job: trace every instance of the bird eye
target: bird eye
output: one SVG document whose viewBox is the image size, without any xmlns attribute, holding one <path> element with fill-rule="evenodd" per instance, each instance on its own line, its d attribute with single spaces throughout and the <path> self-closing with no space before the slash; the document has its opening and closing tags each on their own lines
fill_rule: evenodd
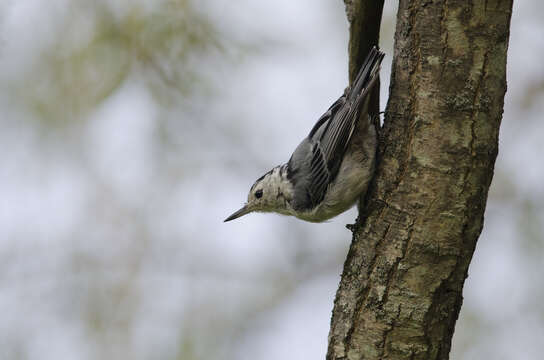
<svg viewBox="0 0 544 360">
<path fill-rule="evenodd" d="M 257 199 L 261 198 L 263 194 L 263 191 L 264 190 L 260 189 L 255 192 L 255 196 Z"/>
</svg>

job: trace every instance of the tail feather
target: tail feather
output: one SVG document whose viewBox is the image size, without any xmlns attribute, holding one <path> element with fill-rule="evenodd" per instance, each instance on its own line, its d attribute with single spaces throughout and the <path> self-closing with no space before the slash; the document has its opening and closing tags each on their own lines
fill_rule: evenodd
<svg viewBox="0 0 544 360">
<path fill-rule="evenodd" d="M 379 72 L 381 62 L 384 56 L 384 53 L 378 50 L 375 45 L 370 51 L 363 63 L 360 70 L 351 87 L 349 90 L 348 100 L 351 101 L 355 100 L 364 90 L 370 88 L 372 84 L 376 81 L 378 72 Z"/>
</svg>

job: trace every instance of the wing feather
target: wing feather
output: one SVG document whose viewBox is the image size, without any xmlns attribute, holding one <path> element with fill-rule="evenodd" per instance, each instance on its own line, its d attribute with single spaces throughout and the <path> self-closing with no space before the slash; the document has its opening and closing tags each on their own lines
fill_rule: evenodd
<svg viewBox="0 0 544 360">
<path fill-rule="evenodd" d="M 362 105 L 367 104 L 370 91 L 376 82 L 381 62 L 385 55 L 374 47 L 365 60 L 353 84 L 320 118 L 311 130 L 309 137 L 312 142 L 311 177 L 308 190 L 312 204 L 314 207 L 323 200 L 328 186 L 335 179 L 359 117 Z"/>
</svg>

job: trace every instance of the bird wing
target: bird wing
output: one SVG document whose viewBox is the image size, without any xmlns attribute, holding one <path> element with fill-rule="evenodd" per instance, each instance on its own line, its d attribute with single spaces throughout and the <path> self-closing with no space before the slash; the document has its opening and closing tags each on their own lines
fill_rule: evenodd
<svg viewBox="0 0 544 360">
<path fill-rule="evenodd" d="M 319 204 L 324 198 L 328 185 L 336 178 L 345 153 L 359 117 L 362 103 L 365 108 L 368 104 L 369 94 L 378 77 L 381 62 L 384 56 L 377 48 L 373 47 L 363 64 L 353 84 L 327 111 L 317 122 L 312 129 L 309 135 L 312 145 L 311 163 L 310 167 L 311 173 L 308 189 L 308 194 L 313 206 Z"/>
</svg>

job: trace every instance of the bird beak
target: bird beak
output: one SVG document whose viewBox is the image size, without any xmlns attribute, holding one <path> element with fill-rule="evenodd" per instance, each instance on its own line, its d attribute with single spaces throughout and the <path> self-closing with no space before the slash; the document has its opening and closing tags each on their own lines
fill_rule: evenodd
<svg viewBox="0 0 544 360">
<path fill-rule="evenodd" d="M 247 214 L 251 212 L 246 203 L 246 205 L 234 213 L 224 220 L 224 222 L 227 222 L 235 219 Z"/>
</svg>

